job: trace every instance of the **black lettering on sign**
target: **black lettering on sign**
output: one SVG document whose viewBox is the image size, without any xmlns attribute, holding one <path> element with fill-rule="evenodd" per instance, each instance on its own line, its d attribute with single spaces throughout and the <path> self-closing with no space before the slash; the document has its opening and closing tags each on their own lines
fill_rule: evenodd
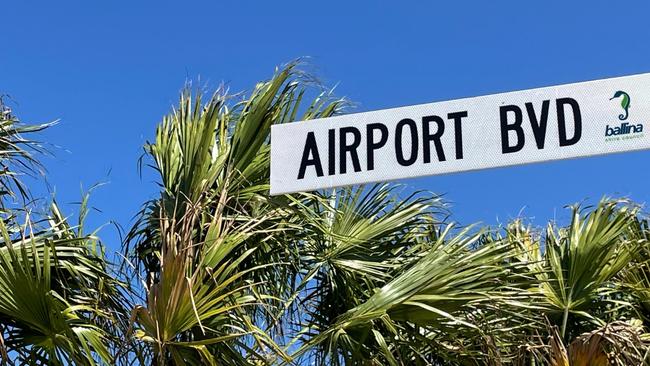
<svg viewBox="0 0 650 366">
<path fill-rule="evenodd" d="M 313 166 L 316 171 L 317 176 L 319 177 L 323 176 L 323 171 L 317 146 L 315 137 L 313 132 L 308 132 L 302 157 L 298 175 L 297 179 L 304 179 L 305 174 L 307 166 Z"/>
<path fill-rule="evenodd" d="M 547 127 L 549 106 L 550 104 L 550 100 L 544 100 L 542 104 L 542 110 L 539 119 L 537 117 L 532 103 L 528 102 L 525 104 L 533 132 L 536 144 L 538 149 L 543 149 L 545 144 L 545 139 Z"/>
<path fill-rule="evenodd" d="M 443 119 L 438 116 L 433 115 L 431 116 L 426 116 L 422 118 L 423 142 L 423 152 L 424 158 L 423 160 L 425 164 L 431 162 L 431 153 L 430 142 L 433 141 L 438 159 L 438 161 L 446 161 L 442 144 L 440 139 L 444 132 L 445 126 Z M 430 133 L 430 125 L 431 121 L 436 123 L 435 133 Z"/>
<path fill-rule="evenodd" d="M 338 174 L 347 174 L 350 163 L 354 172 L 362 171 L 360 156 L 361 143 L 365 139 L 365 151 L 366 163 L 364 167 L 367 171 L 375 170 L 377 152 L 386 146 L 392 132 L 384 123 L 370 123 L 365 126 L 365 137 L 359 128 L 353 126 L 328 129 L 327 134 L 327 168 L 325 173 L 318 147 L 315 132 L 308 132 L 306 138 L 298 174 L 298 179 L 304 179 L 308 169 L 312 167 L 317 177 L 321 177 L 325 174 L 332 176 Z M 448 155 L 446 155 L 442 139 L 446 129 L 446 122 L 441 116 L 431 115 L 422 117 L 421 124 L 422 137 L 419 136 L 419 126 L 413 119 L 405 118 L 399 121 L 395 127 L 395 152 L 397 162 L 402 166 L 410 166 L 418 162 L 420 143 L 423 148 L 423 163 L 428 164 L 435 160 L 442 162 L 447 161 Z M 455 159 L 463 159 L 462 132 L 462 120 L 468 116 L 468 111 L 461 111 L 447 114 L 448 121 L 453 121 L 453 127 L 455 142 Z"/>
<path fill-rule="evenodd" d="M 395 147 L 396 157 L 399 164 L 403 166 L 409 166 L 413 164 L 417 160 L 418 152 L 418 135 L 416 123 L 411 119 L 406 118 L 401 120 L 396 127 L 395 143 Z M 410 143 L 411 149 L 410 154 L 408 159 L 405 158 L 402 143 L 402 137 L 403 131 L 405 126 L 408 126 L 410 131 L 411 145 Z"/>
<path fill-rule="evenodd" d="M 582 126 L 581 123 L 581 114 L 579 106 L 576 100 L 571 98 L 561 98 L 556 100 L 558 120 L 559 138 L 560 147 L 573 145 L 579 141 L 581 137 Z M 566 122 L 565 119 L 565 105 L 568 105 L 572 108 L 574 124 L 574 136 L 567 140 Z"/>
<path fill-rule="evenodd" d="M 372 123 L 367 125 L 366 131 L 367 131 L 366 155 L 367 161 L 367 171 L 374 170 L 374 152 L 385 145 L 388 139 L 388 131 L 387 127 L 383 124 L 379 123 Z M 376 131 L 380 132 L 379 141 L 375 141 L 374 132 Z"/>
<path fill-rule="evenodd" d="M 524 132 L 522 126 L 522 111 L 517 105 L 508 105 L 500 107 L 500 117 L 501 135 L 502 153 L 513 153 L 519 151 L 523 148 L 525 141 Z M 517 138 L 515 145 L 510 145 L 509 136 L 509 131 L 515 131 Z M 508 113 L 510 112 L 514 113 L 514 122 L 508 124 Z"/>
<path fill-rule="evenodd" d="M 335 160 L 336 154 L 335 139 L 335 135 L 336 129 L 329 129 L 328 132 L 328 175 L 331 176 L 336 174 L 336 169 Z"/>
<path fill-rule="evenodd" d="M 349 154 L 351 158 L 354 171 L 357 172 L 361 171 L 361 169 L 357 149 L 360 145 L 361 139 L 361 133 L 357 128 L 353 127 L 344 127 L 340 129 L 340 139 L 339 143 L 340 147 L 340 166 L 339 168 L 340 174 L 345 174 L 347 170 L 347 155 Z M 350 134 L 353 136 L 353 140 L 349 145 L 347 142 L 347 135 Z"/>
<path fill-rule="evenodd" d="M 457 160 L 463 159 L 463 149 L 462 145 L 463 141 L 462 138 L 462 124 L 461 126 L 462 119 L 468 116 L 468 111 L 460 111 L 462 112 L 449 113 L 447 118 L 454 120 L 455 134 L 455 154 Z"/>
</svg>

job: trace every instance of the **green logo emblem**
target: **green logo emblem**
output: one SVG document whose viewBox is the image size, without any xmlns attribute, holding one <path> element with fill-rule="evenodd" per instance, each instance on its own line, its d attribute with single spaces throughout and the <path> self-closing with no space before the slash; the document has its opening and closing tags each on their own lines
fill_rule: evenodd
<svg viewBox="0 0 650 366">
<path fill-rule="evenodd" d="M 627 119 L 629 114 L 628 110 L 630 106 L 630 99 L 629 94 L 623 91 L 617 91 L 614 95 L 610 100 L 622 97 L 621 104 L 622 109 L 623 107 L 624 113 L 620 114 L 619 114 L 618 118 L 622 121 Z"/>
</svg>

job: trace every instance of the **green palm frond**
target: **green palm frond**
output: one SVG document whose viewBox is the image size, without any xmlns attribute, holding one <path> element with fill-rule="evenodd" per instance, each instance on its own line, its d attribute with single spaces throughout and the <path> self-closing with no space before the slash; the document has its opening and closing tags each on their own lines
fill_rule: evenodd
<svg viewBox="0 0 650 366">
<path fill-rule="evenodd" d="M 33 223 L 28 219 L 22 227 L 13 227 L 11 222 L 0 221 L 0 231 L 2 235 L 0 246 L 0 322 L 3 326 L 3 351 L 12 354 L 13 359 L 24 363 L 63 365 L 67 364 L 88 365 L 112 363 L 118 348 L 117 343 L 124 329 L 120 319 L 126 315 L 125 297 L 122 291 L 123 285 L 109 274 L 100 243 L 92 236 L 78 236 L 82 229 L 70 226 L 62 216 L 57 206 L 53 204 L 51 214 L 42 222 L 50 225 L 44 227 L 38 222 Z"/>
<path fill-rule="evenodd" d="M 0 95 L 0 204 L 5 205 L 6 197 L 21 197 L 23 200 L 29 198 L 29 191 L 20 176 L 31 175 L 37 173 L 42 174 L 42 166 L 38 160 L 34 157 L 34 153 L 41 153 L 46 151 L 39 142 L 25 138 L 25 136 L 41 131 L 55 124 L 55 122 L 37 125 L 30 125 L 22 124 L 13 112 L 5 102 L 3 95 Z"/>
<path fill-rule="evenodd" d="M 569 225 L 549 224 L 544 232 L 516 220 L 497 230 L 469 227 L 458 229 L 446 223 L 447 207 L 434 193 L 412 192 L 390 183 L 270 197 L 269 192 L 271 125 L 299 121 L 313 122 L 340 113 L 347 102 L 332 97 L 332 91 L 317 90 L 296 62 L 276 70 L 271 79 L 258 83 L 248 95 L 229 95 L 223 88 L 209 96 L 187 87 L 181 91 L 179 101 L 157 126 L 154 140 L 145 144 L 143 157 L 158 174 L 159 195 L 145 202 L 125 240 L 120 272 L 108 261 L 97 231 L 87 232 L 83 222 L 89 211 L 87 195 L 83 197 L 76 224 L 63 215 L 55 203 L 46 214 L 34 213 L 34 203 L 18 208 L 9 198 L 29 196 L 21 176 L 41 170 L 32 153 L 44 151 L 38 143 L 23 137 L 49 126 L 23 126 L 0 97 L 0 365 L 303 365 L 514 365 L 644 364 L 650 361 L 650 234 L 646 217 L 636 205 L 624 200 L 604 200 L 594 207 L 572 206 Z"/>
<path fill-rule="evenodd" d="M 604 200 L 592 211 L 584 215 L 578 206 L 572 208 L 572 221 L 566 229 L 555 230 L 551 225 L 547 230 L 545 245 L 545 258 L 548 271 L 540 276 L 540 291 L 549 307 L 550 317 L 555 318 L 560 326 L 560 334 L 565 337 L 572 315 L 591 321 L 597 326 L 606 323 L 590 310 L 595 308 L 597 303 L 611 297 L 612 293 L 618 291 L 612 281 L 630 262 L 644 241 L 636 236 L 633 230 L 639 208 L 631 207 L 624 202 Z M 627 306 L 626 301 L 616 301 L 620 305 Z"/>
<path fill-rule="evenodd" d="M 374 290 L 389 281 L 401 267 L 417 258 L 418 253 L 413 249 L 430 224 L 434 214 L 444 209 L 437 197 L 423 194 L 400 198 L 393 187 L 386 185 L 375 185 L 370 187 L 349 188 L 336 191 L 330 196 L 314 196 L 310 199 L 295 202 L 304 221 L 300 244 L 301 262 L 305 272 L 294 296 L 302 295 L 300 307 L 307 311 L 309 319 L 305 327 L 315 330 L 327 328 L 337 317 L 368 299 Z"/>
<path fill-rule="evenodd" d="M 155 340 L 152 344 L 161 361 L 192 356 L 200 357 L 206 362 L 207 354 L 233 355 L 226 363 L 238 364 L 233 357 L 242 353 L 259 360 L 272 353 L 284 356 L 279 348 L 259 327 L 267 328 L 278 319 L 271 308 L 281 304 L 281 298 L 291 291 L 293 258 L 298 258 L 297 250 L 288 245 L 294 237 L 289 233 L 300 228 L 293 201 L 285 197 L 269 198 L 268 193 L 270 154 L 270 125 L 292 121 L 300 113 L 304 92 L 295 63 L 277 71 L 271 80 L 258 84 L 250 96 L 235 104 L 231 103 L 232 98 L 220 91 L 204 102 L 200 93 L 182 92 L 178 107 L 165 117 L 157 129 L 156 140 L 145 148 L 159 174 L 162 191 L 160 197 L 146 203 L 127 239 L 126 253 L 133 259 L 144 278 L 147 291 L 147 306 L 138 309 L 136 318 L 142 340 Z M 316 98 L 304 115 L 308 118 L 318 118 L 336 113 L 343 102 L 329 99 L 325 94 Z M 163 308 L 166 313 L 178 312 L 173 324 L 163 317 Z M 214 343 L 196 344 L 196 339 L 223 339 Z M 224 310 L 223 314 L 206 310 L 217 305 Z M 153 330 L 168 327 L 167 333 L 160 335 Z M 232 331 L 239 336 L 221 338 Z M 183 298 L 189 302 L 170 299 Z"/>
<path fill-rule="evenodd" d="M 200 93 L 194 96 L 187 90 L 182 92 L 178 108 L 164 118 L 157 130 L 155 142 L 147 145 L 145 151 L 154 161 L 153 167 L 160 173 L 162 190 L 161 198 L 150 201 L 145 204 L 127 240 L 130 245 L 126 250 L 138 264 L 155 273 L 158 264 L 156 252 L 160 250 L 160 241 L 156 221 L 161 211 L 174 212 L 182 216 L 188 210 L 183 207 L 189 204 L 205 206 L 204 224 L 211 221 L 211 217 L 225 215 L 242 222 L 255 217 L 273 216 L 276 220 L 267 220 L 264 230 L 275 230 L 280 223 L 286 227 L 288 213 L 284 198 L 271 199 L 268 195 L 270 152 L 270 125 L 292 121 L 300 110 L 304 93 L 303 84 L 296 82 L 296 64 L 291 64 L 277 72 L 270 81 L 258 84 L 250 97 L 231 106 L 232 98 L 219 91 L 204 104 Z M 342 104 L 342 100 L 332 100 L 321 94 L 307 109 L 303 118 L 316 118 L 325 117 L 337 112 Z M 263 241 L 264 250 L 260 250 L 260 255 L 276 250 Z M 197 242 L 203 242 L 205 230 L 198 230 Z M 274 236 L 266 239 L 276 240 Z"/>
<path fill-rule="evenodd" d="M 373 290 L 373 295 L 356 307 L 341 315 L 331 327 L 322 331 L 305 344 L 301 352 L 315 345 L 320 353 L 316 358 L 324 362 L 351 364 L 363 364 L 363 360 L 376 358 L 390 364 L 407 364 L 415 361 L 410 359 L 418 352 L 407 352 L 406 349 L 416 350 L 420 347 L 454 348 L 459 345 L 452 345 L 454 334 L 473 332 L 478 336 L 478 327 L 471 322 L 470 316 L 482 302 L 495 301 L 504 285 L 502 281 L 508 270 L 500 265 L 509 255 L 509 245 L 502 242 L 476 247 L 481 233 L 470 234 L 469 228 L 450 238 L 448 227 L 426 253 L 413 264 L 381 287 Z M 420 355 L 417 364 L 426 364 L 431 360 L 425 355 Z M 408 355 L 407 359 L 398 360 L 400 354 Z M 463 338 L 458 338 L 456 342 L 462 342 Z M 441 342 L 441 335 L 447 341 Z"/>
</svg>

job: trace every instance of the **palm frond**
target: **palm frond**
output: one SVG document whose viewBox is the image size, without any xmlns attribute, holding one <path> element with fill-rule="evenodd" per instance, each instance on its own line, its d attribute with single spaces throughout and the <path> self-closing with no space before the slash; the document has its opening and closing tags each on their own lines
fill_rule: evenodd
<svg viewBox="0 0 650 366">
<path fill-rule="evenodd" d="M 22 176 L 26 175 L 43 174 L 43 167 L 35 156 L 35 154 L 46 152 L 42 144 L 37 141 L 28 139 L 25 136 L 41 131 L 51 126 L 57 122 L 35 125 L 22 124 L 5 101 L 6 96 L 0 95 L 0 203 L 4 208 L 8 197 L 20 197 L 24 201 L 30 198 L 29 190 L 22 180 Z"/>
<path fill-rule="evenodd" d="M 4 346 L 7 353 L 14 354 L 17 361 L 35 364 L 66 364 L 93 365 L 99 362 L 109 363 L 113 362 L 122 329 L 119 319 L 125 315 L 125 301 L 122 289 L 124 285 L 117 281 L 109 274 L 101 246 L 93 236 L 78 236 L 81 230 L 69 225 L 61 215 L 57 206 L 53 204 L 50 216 L 41 222 L 33 222 L 29 219 L 20 227 L 13 226 L 12 222 L 0 221 L 0 293 L 0 321 L 3 325 Z M 42 223 L 50 223 L 43 227 Z"/>
</svg>

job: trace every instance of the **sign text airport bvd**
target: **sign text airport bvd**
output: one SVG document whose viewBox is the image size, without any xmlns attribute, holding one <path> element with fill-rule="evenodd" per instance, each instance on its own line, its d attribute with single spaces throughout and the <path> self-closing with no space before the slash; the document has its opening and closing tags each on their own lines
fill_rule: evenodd
<svg viewBox="0 0 650 366">
<path fill-rule="evenodd" d="M 365 183 L 522 164 L 645 149 L 650 148 L 650 140 L 645 132 L 650 118 L 650 74 L 637 75 L 425 104 L 332 117 L 273 126 L 271 138 L 271 194 L 278 194 Z"/>
</svg>

